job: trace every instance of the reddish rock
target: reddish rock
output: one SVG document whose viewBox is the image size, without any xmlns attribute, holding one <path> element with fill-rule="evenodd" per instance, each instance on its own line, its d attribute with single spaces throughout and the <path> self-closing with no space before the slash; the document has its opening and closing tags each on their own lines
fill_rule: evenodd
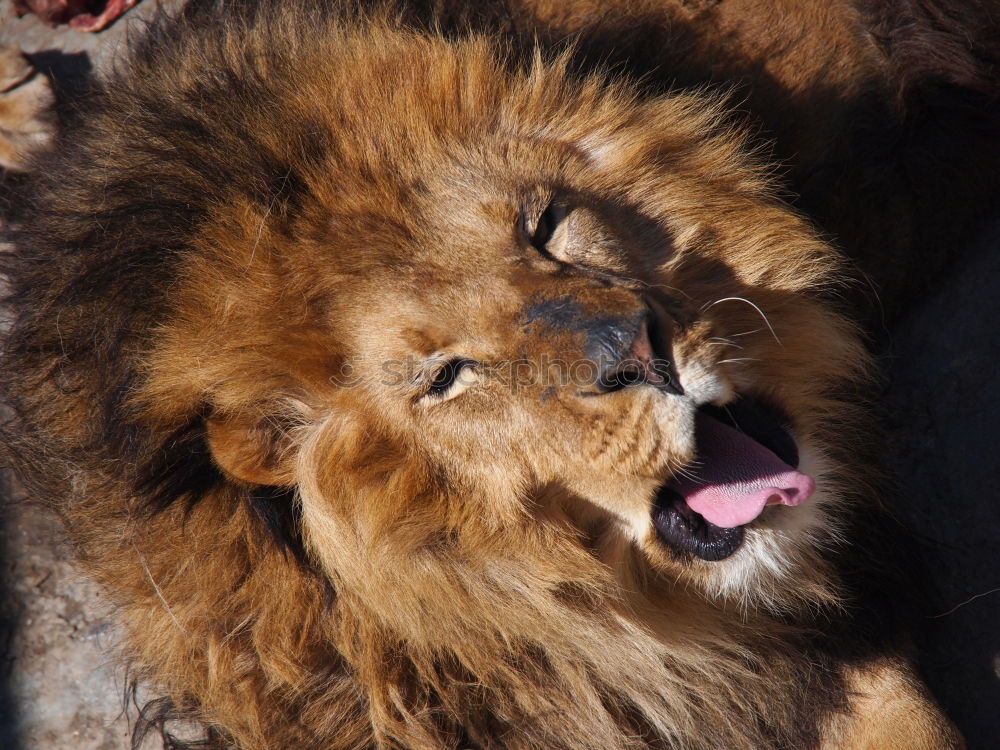
<svg viewBox="0 0 1000 750">
<path fill-rule="evenodd" d="M 73 28 L 80 31 L 95 32 L 105 28 L 138 2 L 138 0 L 109 0 L 105 3 L 96 3 L 91 0 L 13 0 L 14 9 L 18 16 L 33 13 L 48 23 L 54 25 L 67 23 Z"/>
</svg>

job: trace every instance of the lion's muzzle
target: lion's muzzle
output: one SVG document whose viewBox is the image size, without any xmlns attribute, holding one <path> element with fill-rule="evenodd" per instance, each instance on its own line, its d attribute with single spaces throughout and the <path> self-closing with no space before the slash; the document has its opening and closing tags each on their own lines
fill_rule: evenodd
<svg viewBox="0 0 1000 750">
<path fill-rule="evenodd" d="M 533 303 L 527 310 L 523 330 L 530 333 L 539 323 L 544 330 L 541 335 L 553 338 L 567 338 L 574 343 L 568 344 L 593 365 L 593 382 L 578 384 L 581 395 L 597 395 L 614 392 L 633 386 L 648 385 L 670 394 L 683 395 L 684 391 L 672 359 L 668 323 L 657 314 L 655 308 L 641 303 L 629 315 L 603 310 L 591 313 L 575 297 L 565 295 Z"/>
</svg>

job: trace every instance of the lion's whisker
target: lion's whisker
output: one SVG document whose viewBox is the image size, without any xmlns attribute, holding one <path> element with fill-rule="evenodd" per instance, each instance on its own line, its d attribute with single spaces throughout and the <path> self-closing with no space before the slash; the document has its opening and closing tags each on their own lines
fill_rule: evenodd
<svg viewBox="0 0 1000 750">
<path fill-rule="evenodd" d="M 643 287 L 649 289 L 664 289 L 682 296 L 690 300 L 691 296 L 683 290 L 663 283 L 651 283 L 639 278 L 625 275 L 622 275 L 618 277 L 633 282 Z"/>
<path fill-rule="evenodd" d="M 157 596 L 162 603 L 166 612 L 179 630 L 187 635 L 192 634 L 182 625 L 174 614 L 161 589 L 154 578 L 143 555 L 138 550 L 133 547 L 137 555 L 141 565 Z"/>
<path fill-rule="evenodd" d="M 702 307 L 700 312 L 704 312 L 718 304 L 729 301 L 736 301 L 745 303 L 754 309 L 762 318 L 775 340 L 779 345 L 783 345 L 776 333 L 767 316 L 759 306 L 746 298 L 733 296 L 734 297 L 725 297 L 717 300 Z"/>
<path fill-rule="evenodd" d="M 710 345 L 723 346 L 730 346 L 739 349 L 743 349 L 744 347 L 729 340 L 724 338 L 718 337 L 712 337 L 705 342 Z"/>
</svg>

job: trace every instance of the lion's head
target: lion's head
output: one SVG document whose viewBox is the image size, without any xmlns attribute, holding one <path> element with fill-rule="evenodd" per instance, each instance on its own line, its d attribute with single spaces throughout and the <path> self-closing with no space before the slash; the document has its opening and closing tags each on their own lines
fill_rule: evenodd
<svg viewBox="0 0 1000 750">
<path fill-rule="evenodd" d="M 158 322 L 137 399 L 158 419 L 184 420 L 208 410 L 208 444 L 227 477 L 248 484 L 299 488 L 305 535 L 332 575 L 347 576 L 372 562 L 371 546 L 433 553 L 544 526 L 611 561 L 636 545 L 649 565 L 671 577 L 694 576 L 716 591 L 748 595 L 762 576 L 790 575 L 810 533 L 831 523 L 821 510 L 830 500 L 820 434 L 832 388 L 852 375 L 859 357 L 855 342 L 817 298 L 833 266 L 831 251 L 778 200 L 711 103 L 690 95 L 640 102 L 626 89 L 569 80 L 559 62 L 512 73 L 498 68 L 493 50 L 482 41 L 456 46 L 394 37 L 373 53 L 362 40 L 344 38 L 341 53 L 365 70 L 364 89 L 380 95 L 364 102 L 351 75 L 320 66 L 282 106 L 286 121 L 308 124 L 307 141 L 273 144 L 290 168 L 274 188 L 274 202 L 254 206 L 237 196 L 215 205 L 171 292 L 172 311 Z"/>
<path fill-rule="evenodd" d="M 475 714 L 486 693 L 536 717 L 555 736 L 614 737 L 612 729 L 705 738 L 704 716 L 716 716 L 714 736 L 753 743 L 754 722 L 732 721 L 733 705 L 759 716 L 769 699 L 749 686 L 692 711 L 709 671 L 726 685 L 759 681 L 737 645 L 755 609 L 786 610 L 832 597 L 818 549 L 835 535 L 837 430 L 846 430 L 836 392 L 857 376 L 864 359 L 849 326 L 820 300 L 837 270 L 833 252 L 781 201 L 716 102 L 693 94 L 644 99 L 629 86 L 570 74 L 566 58 L 511 63 L 487 40 L 448 41 L 375 23 L 346 29 L 331 21 L 316 42 L 278 26 L 230 31 L 240 44 L 206 42 L 213 29 L 162 38 L 137 58 L 130 76 L 102 96 L 76 154 L 64 150 L 59 185 L 40 188 L 50 206 L 91 197 L 95 213 L 28 225 L 37 245 L 80 248 L 57 278 L 25 254 L 19 292 L 41 312 L 18 322 L 8 349 L 22 367 L 20 415 L 41 424 L 73 455 L 70 474 L 51 477 L 89 520 L 81 541 L 131 616 L 132 637 L 156 676 L 221 712 L 220 654 L 244 641 L 267 685 L 302 684 L 316 654 L 300 644 L 331 643 L 365 688 L 370 711 L 416 747 L 424 710 Z M 247 504 L 283 518 L 307 560 L 253 567 L 254 546 L 232 531 Z M 590 724 L 524 704 L 540 687 L 587 702 Z M 161 654 L 162 640 L 206 656 L 211 667 L 196 688 Z M 288 593 L 313 573 L 332 583 L 336 607 L 309 609 Z M 167 506 L 187 495 L 195 514 L 143 527 L 136 515 L 148 501 Z M 167 563 L 189 533 L 201 539 L 182 563 Z M 188 609 L 176 603 L 186 575 L 200 587 Z M 225 567 L 227 545 L 241 545 L 240 579 Z M 203 647 L 190 634 L 206 627 L 232 630 Z M 676 663 L 700 666 L 655 681 L 641 678 Z M 165 601 L 174 603 L 155 643 L 148 634 Z M 735 601 L 750 612 L 739 624 L 717 615 Z M 115 582 L 129 564 L 137 571 L 131 590 Z M 628 710 L 606 703 L 610 693 L 626 696 Z M 480 698 L 447 698 L 463 685 Z M 283 658 L 265 655 L 280 640 Z M 101 153 L 103 173 L 88 165 Z"/>
</svg>

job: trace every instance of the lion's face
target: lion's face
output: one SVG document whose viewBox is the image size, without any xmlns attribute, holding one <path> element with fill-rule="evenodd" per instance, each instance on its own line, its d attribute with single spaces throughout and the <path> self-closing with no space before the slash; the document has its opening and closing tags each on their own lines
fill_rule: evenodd
<svg viewBox="0 0 1000 750">
<path fill-rule="evenodd" d="M 393 548 L 428 549 L 531 527 L 553 529 L 612 564 L 628 546 L 666 575 L 693 576 L 718 592 L 790 566 L 824 518 L 818 510 L 831 496 L 822 476 L 820 428 L 829 388 L 843 378 L 856 349 L 839 321 L 812 297 L 830 272 L 831 254 L 790 211 L 773 198 L 707 103 L 682 97 L 639 105 L 610 96 L 578 106 L 553 83 L 546 106 L 516 100 L 524 91 L 501 93 L 504 127 L 479 125 L 483 112 L 464 112 L 469 121 L 438 122 L 434 91 L 419 103 L 432 126 L 424 129 L 387 107 L 382 130 L 350 132 L 305 176 L 297 213 L 280 226 L 240 205 L 221 208 L 181 291 L 185 312 L 170 323 L 150 369 L 152 380 L 184 381 L 212 405 L 208 439 L 218 463 L 238 481 L 299 487 L 306 535 L 320 556 L 341 575 L 359 558 L 359 546 L 393 536 Z"/>
</svg>

